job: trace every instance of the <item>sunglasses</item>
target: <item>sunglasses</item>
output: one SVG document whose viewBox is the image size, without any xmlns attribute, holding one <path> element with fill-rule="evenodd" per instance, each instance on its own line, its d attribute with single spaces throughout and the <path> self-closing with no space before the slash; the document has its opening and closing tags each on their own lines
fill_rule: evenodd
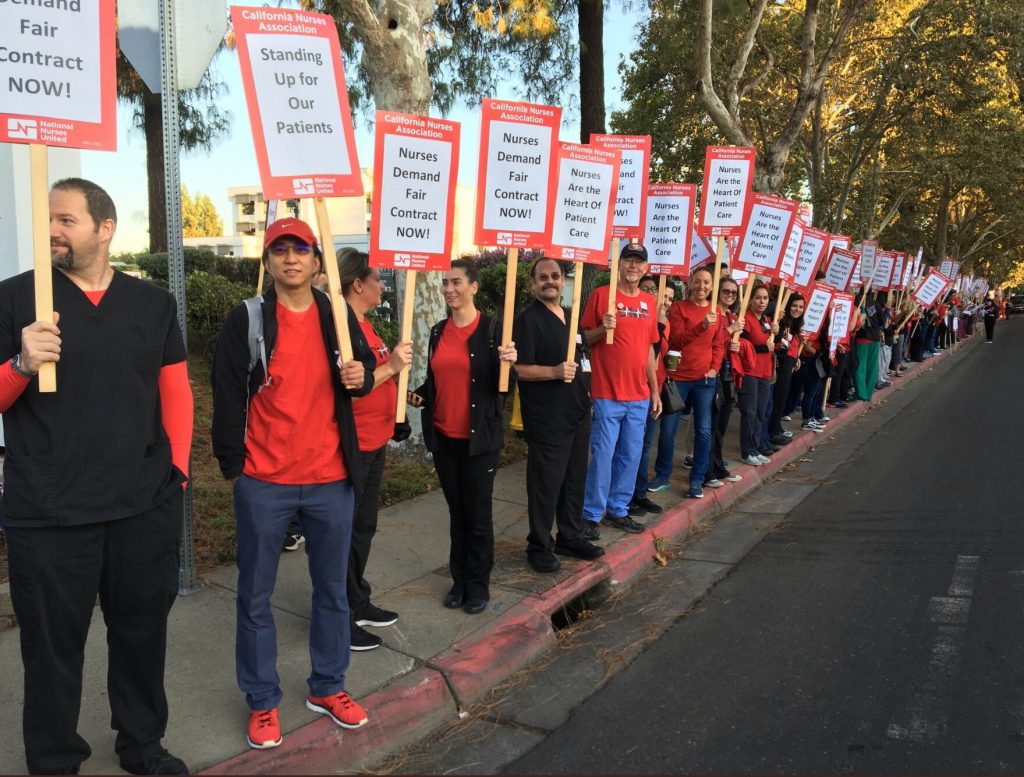
<svg viewBox="0 0 1024 777">
<path fill-rule="evenodd" d="M 305 256 L 312 252 L 312 246 L 305 243 L 275 243 L 269 249 L 269 253 L 276 257 L 284 257 L 290 250 L 300 256 Z"/>
<path fill-rule="evenodd" d="M 736 296 L 738 291 L 734 290 L 726 290 L 724 289 L 720 291 L 720 296 L 728 295 L 731 296 Z"/>
</svg>

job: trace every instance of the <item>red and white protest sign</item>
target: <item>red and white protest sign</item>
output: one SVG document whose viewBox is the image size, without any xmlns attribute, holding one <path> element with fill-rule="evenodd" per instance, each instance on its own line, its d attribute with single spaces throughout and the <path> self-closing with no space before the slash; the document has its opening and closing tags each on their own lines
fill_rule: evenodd
<svg viewBox="0 0 1024 777">
<path fill-rule="evenodd" d="M 796 219 L 794 219 L 792 229 L 778 271 L 778 278 L 787 284 L 791 284 L 796 272 L 800 248 L 803 238 L 805 226 L 798 213 Z"/>
<path fill-rule="evenodd" d="M 907 257 L 905 253 L 900 252 L 895 254 L 894 270 L 893 268 L 892 279 L 890 286 L 893 290 L 899 290 L 905 287 L 903 280 Z"/>
<path fill-rule="evenodd" d="M 707 240 L 697 232 L 695 223 L 691 231 L 690 252 L 690 260 L 687 275 L 692 274 L 693 270 L 699 267 L 713 263 L 716 259 L 716 253 L 714 249 Z"/>
<path fill-rule="evenodd" d="M 482 115 L 475 230 L 475 240 L 478 245 L 522 248 L 543 245 L 548 211 L 549 182 L 554 176 L 555 150 L 561 118 L 561 108 L 528 103 L 491 99 L 484 99 L 482 105 Z"/>
<path fill-rule="evenodd" d="M 801 332 L 804 336 L 811 337 L 816 336 L 820 331 L 823 323 L 829 312 L 831 302 L 835 289 L 826 284 L 815 282 L 811 288 L 807 298 L 804 313 L 804 320 Z"/>
<path fill-rule="evenodd" d="M 331 16 L 294 9 L 231 6 L 231 17 L 238 48 L 238 57 L 264 197 L 270 200 L 317 196 L 360 196 L 363 192 L 336 24 Z"/>
<path fill-rule="evenodd" d="M 878 241 L 874 240 L 864 240 L 861 244 L 861 258 L 860 271 L 857 277 L 862 282 L 873 277 L 875 268 L 879 245 Z"/>
<path fill-rule="evenodd" d="M 779 267 L 800 203 L 773 195 L 753 192 L 748 199 L 743 231 L 733 265 L 748 272 L 771 278 L 777 277 Z"/>
<path fill-rule="evenodd" d="M 601 134 L 591 134 L 590 145 L 603 149 L 621 151 L 621 158 L 618 188 L 614 208 L 612 237 L 639 241 L 642 237 L 646 218 L 646 199 L 648 183 L 652 140 L 650 136 L 636 136 Z"/>
<path fill-rule="evenodd" d="M 116 77 L 115 0 L 72 0 L 68 2 L 9 2 L 2 0 L 0 7 L 0 142 L 18 143 L 112 151 L 116 150 Z"/>
<path fill-rule="evenodd" d="M 787 284 L 791 290 L 798 293 L 805 294 L 813 282 L 825 256 L 829 238 L 829 233 L 823 230 L 805 226 L 797 257 L 796 268 L 792 282 Z"/>
<path fill-rule="evenodd" d="M 806 227 L 812 226 L 812 210 L 810 205 L 803 201 L 798 212 L 798 217 L 802 224 Z"/>
<path fill-rule="evenodd" d="M 839 248 L 834 248 L 831 253 L 825 271 L 824 282 L 835 289 L 844 292 L 848 287 L 858 260 L 857 254 L 847 249 Z"/>
<path fill-rule="evenodd" d="M 563 142 L 556 151 L 556 175 L 550 182 L 549 202 L 554 203 L 549 212 L 547 257 L 558 259 L 595 263 L 606 265 L 612 228 L 613 208 L 617 191 L 621 151 Z"/>
<path fill-rule="evenodd" d="M 756 149 L 751 147 L 725 146 L 708 146 L 706 152 L 698 231 L 705 236 L 737 236 L 742 233 L 756 162 Z"/>
<path fill-rule="evenodd" d="M 646 201 L 646 226 L 643 242 L 648 251 L 649 273 L 688 275 L 691 251 L 696 195 L 696 185 L 679 183 L 656 183 L 648 185 Z"/>
<path fill-rule="evenodd" d="M 913 293 L 913 299 L 923 307 L 927 308 L 933 305 L 945 292 L 951 283 L 950 279 L 938 271 L 932 269 L 928 275 Z"/>
<path fill-rule="evenodd" d="M 943 275 L 949 278 L 953 276 L 953 260 L 947 258 L 940 263 L 939 272 Z"/>
<path fill-rule="evenodd" d="M 888 291 L 891 285 L 895 264 L 895 254 L 891 252 L 879 252 L 872 277 L 872 287 L 877 291 Z"/>
<path fill-rule="evenodd" d="M 454 207 L 459 156 L 460 126 L 457 122 L 424 116 L 377 111 L 375 120 L 374 193 L 371 216 L 370 253 L 372 266 L 419 270 L 446 270 L 450 265 L 453 237 Z"/>
<path fill-rule="evenodd" d="M 832 302 L 832 316 L 829 329 L 829 335 L 830 343 L 839 344 L 848 344 L 850 337 L 850 327 L 854 305 L 854 299 L 853 295 L 840 292 L 834 292 Z"/>
<path fill-rule="evenodd" d="M 850 249 L 851 245 L 851 240 L 850 236 L 847 236 L 835 234 L 830 234 L 830 237 L 828 249 L 828 254 L 831 255 L 832 249 L 837 248 Z"/>
</svg>

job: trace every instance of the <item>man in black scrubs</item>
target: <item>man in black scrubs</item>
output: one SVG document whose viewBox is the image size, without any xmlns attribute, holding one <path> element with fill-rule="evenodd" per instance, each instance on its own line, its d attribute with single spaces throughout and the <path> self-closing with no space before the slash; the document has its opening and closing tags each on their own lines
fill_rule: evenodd
<svg viewBox="0 0 1024 777">
<path fill-rule="evenodd" d="M 116 225 L 115 206 L 103 188 L 81 178 L 57 181 L 49 195 L 53 296 L 58 322 L 37 320 L 33 295 L 34 271 L 0 282 L 0 404 L 6 436 L 5 484 L 0 517 L 6 532 L 12 601 L 19 626 L 24 675 L 23 733 L 28 771 L 35 774 L 77 773 L 91 748 L 77 732 L 86 639 L 98 596 L 106 629 L 108 652 L 107 692 L 120 767 L 135 774 L 187 774 L 186 765 L 161 747 L 169 713 L 163 684 L 168 612 L 176 596 L 182 519 L 182 493 L 191 441 L 192 401 L 174 298 L 159 287 L 113 270 L 108 251 Z M 36 376 L 43 365 L 56 362 L 57 392 L 41 393 Z"/>
<path fill-rule="evenodd" d="M 582 367 L 583 347 L 578 337 L 575 361 L 567 363 L 570 311 L 560 306 L 565 280 L 561 266 L 553 259 L 541 258 L 531 265 L 531 287 L 536 300 L 516 318 L 513 335 L 519 357 L 515 366 L 519 388 L 525 438 L 529 446 L 527 464 L 527 486 L 530 529 L 527 550 L 528 563 L 537 572 L 554 572 L 561 566 L 557 555 L 593 560 L 604 554 L 604 549 L 587 541 L 581 536 L 583 497 L 586 478 L 591 422 L 591 403 Z M 552 541 L 551 528 L 557 519 L 557 540 Z"/>
</svg>

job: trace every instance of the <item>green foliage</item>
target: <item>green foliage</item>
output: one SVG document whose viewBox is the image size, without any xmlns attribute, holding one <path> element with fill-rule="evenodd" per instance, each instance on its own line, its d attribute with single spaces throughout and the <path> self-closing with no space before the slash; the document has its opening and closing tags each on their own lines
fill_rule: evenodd
<svg viewBox="0 0 1024 777">
<path fill-rule="evenodd" d="M 234 307 L 253 294 L 254 288 L 250 286 L 232 282 L 221 276 L 197 270 L 186 278 L 186 315 L 190 347 L 194 351 L 208 355 L 212 354 L 214 341 L 228 312 Z"/>
<path fill-rule="evenodd" d="M 255 296 L 261 260 L 257 258 L 237 257 L 224 257 L 218 256 L 215 260 L 214 269 L 216 273 L 231 281 L 243 284 L 250 288 Z"/>
<path fill-rule="evenodd" d="M 475 299 L 476 306 L 485 313 L 500 320 L 502 318 L 505 298 L 505 286 L 507 270 L 507 264 L 503 262 L 479 268 L 480 279 L 479 290 Z M 515 312 L 523 310 L 533 299 L 529 286 L 529 264 L 519 261 L 517 269 Z"/>
<path fill-rule="evenodd" d="M 168 253 L 157 253 L 153 254 L 143 253 L 135 256 L 135 263 L 154 281 L 166 288 L 168 281 Z M 216 271 L 217 265 L 217 260 L 214 254 L 207 249 L 191 248 L 185 247 L 184 252 L 184 269 L 186 278 L 196 272 L 212 273 Z"/>
</svg>

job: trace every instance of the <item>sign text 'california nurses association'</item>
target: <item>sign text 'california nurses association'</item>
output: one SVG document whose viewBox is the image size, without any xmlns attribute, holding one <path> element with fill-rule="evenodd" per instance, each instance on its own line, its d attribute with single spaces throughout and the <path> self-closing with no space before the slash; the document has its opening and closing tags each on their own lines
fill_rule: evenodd
<svg viewBox="0 0 1024 777">
<path fill-rule="evenodd" d="M 359 196 L 363 190 L 335 21 L 327 15 L 291 9 L 232 6 L 231 16 L 238 47 L 239 61 L 263 192 L 267 200 L 317 196 Z"/>
</svg>

